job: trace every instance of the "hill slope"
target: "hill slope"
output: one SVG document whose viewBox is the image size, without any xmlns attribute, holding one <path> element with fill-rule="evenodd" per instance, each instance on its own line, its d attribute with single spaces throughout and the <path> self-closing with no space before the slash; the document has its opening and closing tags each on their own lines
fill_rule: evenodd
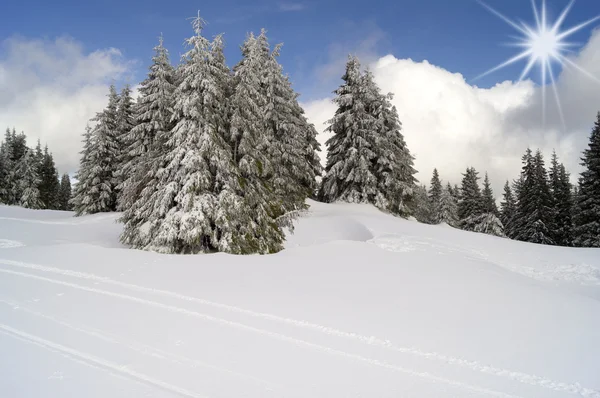
<svg viewBox="0 0 600 398">
<path fill-rule="evenodd" d="M 233 256 L 221 254 L 190 256 L 165 255 L 125 249 L 117 242 L 121 226 L 115 223 L 116 213 L 74 218 L 71 213 L 27 210 L 0 205 L 0 396 L 13 397 L 351 397 L 600 397 L 600 252 L 592 249 L 571 249 L 533 245 L 394 218 L 365 205 L 311 203 L 311 212 L 299 221 L 283 252 L 269 256 Z"/>
</svg>

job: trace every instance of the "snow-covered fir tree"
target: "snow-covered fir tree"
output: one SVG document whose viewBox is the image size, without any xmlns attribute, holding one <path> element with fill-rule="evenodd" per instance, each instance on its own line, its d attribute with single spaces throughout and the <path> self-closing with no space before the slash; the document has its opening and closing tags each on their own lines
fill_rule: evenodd
<svg viewBox="0 0 600 398">
<path fill-rule="evenodd" d="M 461 198 L 458 207 L 458 215 L 460 227 L 465 230 L 474 231 L 478 221 L 478 218 L 484 213 L 483 208 L 481 191 L 478 182 L 479 178 L 478 173 L 473 167 L 468 167 L 463 177 L 461 191 Z"/>
<path fill-rule="evenodd" d="M 21 185 L 19 181 L 21 177 L 17 170 L 17 168 L 25 155 L 29 149 L 26 144 L 26 135 L 22 133 L 17 134 L 14 128 L 11 130 L 7 128 L 4 141 L 5 149 L 5 157 L 7 166 L 8 174 L 5 181 L 5 188 L 4 203 L 11 205 L 18 205 L 21 199 L 22 194 Z"/>
<path fill-rule="evenodd" d="M 9 182 L 10 164 L 7 145 L 4 141 L 0 145 L 0 202 L 5 204 L 8 202 Z"/>
<path fill-rule="evenodd" d="M 412 216 L 418 221 L 422 223 L 430 224 L 434 223 L 434 216 L 432 207 L 428 195 L 427 188 L 424 186 L 418 186 L 414 189 L 414 193 L 410 203 L 410 207 Z"/>
<path fill-rule="evenodd" d="M 516 201 L 511 188 L 507 180 L 504 186 L 503 200 L 501 203 L 500 215 L 500 219 L 504 227 L 504 231 L 506 236 L 510 238 L 514 238 L 514 221 L 516 213 Z"/>
<path fill-rule="evenodd" d="M 276 172 L 269 141 L 274 139 L 274 133 L 268 124 L 267 114 L 263 111 L 269 106 L 269 98 L 261 88 L 264 77 L 264 57 L 270 57 L 268 49 L 261 38 L 250 34 L 242 47 L 242 59 L 234 69 L 234 88 L 231 100 L 232 111 L 229 136 L 233 150 L 233 158 L 241 176 L 241 182 L 244 193 L 248 214 L 241 214 L 242 220 L 238 227 L 247 238 L 252 250 L 261 253 L 274 252 L 280 250 L 283 239 L 283 234 L 275 219 L 284 215 L 288 207 L 280 196 L 281 192 L 276 189 L 274 177 L 281 174 Z"/>
<path fill-rule="evenodd" d="M 413 160 L 401 134 L 401 125 L 395 108 L 391 106 L 390 97 L 381 94 L 370 72 L 361 73 L 359 61 L 354 57 L 350 57 L 346 66 L 346 72 L 342 78 L 344 82 L 335 92 L 337 96 L 334 100 L 338 107 L 335 116 L 330 120 L 328 130 L 334 134 L 326 143 L 328 147 L 327 164 L 320 191 L 320 198 L 327 202 L 342 201 L 357 203 L 371 203 L 381 209 L 404 216 L 409 215 L 409 207 L 415 186 Z"/>
<path fill-rule="evenodd" d="M 58 198 L 58 204 L 59 202 L 58 209 L 61 210 L 71 210 L 70 200 L 72 191 L 71 190 L 71 184 L 69 175 L 65 173 L 61 176 Z"/>
<path fill-rule="evenodd" d="M 553 239 L 556 245 L 565 246 L 571 246 L 573 238 L 572 200 L 572 186 L 570 182 L 570 177 L 563 164 L 558 162 L 557 152 L 553 152 L 551 160 L 551 167 L 549 172 L 550 186 L 552 197 L 552 207 L 554 222 L 553 235 Z"/>
<path fill-rule="evenodd" d="M 485 174 L 483 189 L 482 193 L 483 199 L 483 213 L 490 213 L 499 216 L 499 212 L 497 207 L 496 202 L 491 186 L 487 172 Z"/>
<path fill-rule="evenodd" d="M 85 163 L 80 164 L 80 170 L 78 174 L 78 183 L 73 203 L 76 215 L 91 214 L 102 212 L 108 212 L 116 210 L 117 200 L 116 193 L 117 179 L 115 175 L 119 166 L 120 156 L 120 145 L 117 134 L 117 113 L 119 97 L 113 84 L 109 92 L 108 106 L 93 119 L 96 123 L 91 132 L 91 137 Z"/>
<path fill-rule="evenodd" d="M 92 179 L 88 177 L 93 166 L 92 162 L 91 153 L 93 144 L 92 129 L 88 124 L 85 130 L 83 141 L 83 147 L 80 156 L 79 169 L 75 176 L 77 182 L 71 198 L 69 202 L 70 207 L 75 210 L 76 215 L 80 215 L 85 214 L 85 209 L 90 205 L 91 195 L 88 194 L 92 189 Z M 78 212 L 80 208 L 82 212 Z"/>
<path fill-rule="evenodd" d="M 579 183 L 577 201 L 578 210 L 575 215 L 574 245 L 584 247 L 600 247 L 600 112 L 599 112 L 589 140 L 588 148 L 584 150 L 581 165 L 585 167 L 579 179 Z"/>
<path fill-rule="evenodd" d="M 15 172 L 19 177 L 18 184 L 19 199 L 17 203 L 20 206 L 32 209 L 41 209 L 44 205 L 40 197 L 40 192 L 38 187 L 40 183 L 40 178 L 38 172 L 38 166 L 34 150 L 27 148 L 23 156 L 16 165 Z"/>
<path fill-rule="evenodd" d="M 121 198 L 124 182 L 128 177 L 126 165 L 131 161 L 130 148 L 132 144 L 130 135 L 132 129 L 135 125 L 135 109 L 133 99 L 131 95 L 131 88 L 127 83 L 118 96 L 117 108 L 115 118 L 115 134 L 117 145 L 117 166 L 114 170 L 114 193 L 117 202 L 116 205 L 119 210 L 123 210 L 119 205 Z"/>
<path fill-rule="evenodd" d="M 122 186 L 119 202 L 119 208 L 125 211 L 131 208 L 142 193 L 147 198 L 153 192 L 155 187 L 152 183 L 156 178 L 165 149 L 165 145 L 173 126 L 172 118 L 174 99 L 173 95 L 175 88 L 175 71 L 169 60 L 168 50 L 163 46 L 163 39 L 161 35 L 159 43 L 154 49 L 154 54 L 147 78 L 142 82 L 139 89 L 140 95 L 135 108 L 136 112 L 134 126 L 130 131 L 125 141 L 129 143 L 126 149 L 127 160 L 122 167 L 123 174 L 126 178 Z"/>
<path fill-rule="evenodd" d="M 44 209 L 59 209 L 59 192 L 60 184 L 58 178 L 58 174 L 52 154 L 48 151 L 48 147 L 46 146 L 41 157 L 41 162 L 38 166 L 38 172 L 40 181 L 39 190 L 40 199 Z"/>
<path fill-rule="evenodd" d="M 436 222 L 439 223 L 445 223 L 451 226 L 456 227 L 458 226 L 458 217 L 457 213 L 458 209 L 456 200 L 452 193 L 453 189 L 449 182 L 446 187 L 442 189 L 440 197 L 439 208 L 437 215 Z"/>
<path fill-rule="evenodd" d="M 553 216 L 552 209 L 552 199 L 542 153 L 538 150 L 534 156 L 529 148 L 526 152 L 523 158 L 523 166 L 517 190 L 517 201 L 516 220 L 514 228 L 514 238 L 520 240 L 533 243 L 548 244 L 555 244 L 552 235 Z"/>
<path fill-rule="evenodd" d="M 436 168 L 434 168 L 429 190 L 428 194 L 430 202 L 432 207 L 433 217 L 433 222 L 437 224 L 443 222 L 441 219 L 441 199 L 443 190 L 439 174 Z"/>
<path fill-rule="evenodd" d="M 317 153 L 320 147 L 316 139 L 316 131 L 313 125 L 309 123 L 302 108 L 297 101 L 298 95 L 293 89 L 290 80 L 284 75 L 282 66 L 276 61 L 280 53 L 281 45 L 276 46 L 271 52 L 266 34 L 264 28 L 253 43 L 259 47 L 257 51 L 251 53 L 261 58 L 257 61 L 263 64 L 262 70 L 264 74 L 261 86 L 267 99 L 265 109 L 265 120 L 270 138 L 270 144 L 267 148 L 274 167 L 274 188 L 278 196 L 283 200 L 286 212 L 293 211 L 305 208 L 305 199 L 313 194 L 317 187 L 316 177 L 321 174 L 320 160 Z"/>
</svg>

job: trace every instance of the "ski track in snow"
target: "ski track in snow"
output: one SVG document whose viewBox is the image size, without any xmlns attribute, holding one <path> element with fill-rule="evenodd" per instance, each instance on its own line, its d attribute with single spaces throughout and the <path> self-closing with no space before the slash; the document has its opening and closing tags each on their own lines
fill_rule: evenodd
<svg viewBox="0 0 600 398">
<path fill-rule="evenodd" d="M 4 249 L 21 247 L 25 246 L 23 242 L 13 240 L 5 239 L 0 239 L 0 249 Z"/>
<path fill-rule="evenodd" d="M 270 387 L 275 387 L 282 388 L 280 386 L 268 381 L 252 376 L 209 364 L 198 360 L 175 354 L 138 342 L 132 342 L 128 343 L 123 341 L 116 335 L 94 328 L 75 325 L 62 319 L 44 314 L 26 307 L 16 302 L 8 300 L 0 299 L 0 303 L 6 304 L 15 310 L 19 310 L 35 316 L 52 322 L 68 328 L 113 344 L 120 345 L 127 348 L 142 354 L 149 355 L 160 359 L 167 360 L 179 364 L 184 364 L 193 368 L 202 367 L 233 375 L 240 378 L 249 379 Z"/>
<path fill-rule="evenodd" d="M 178 395 L 190 398 L 208 398 L 207 396 L 198 394 L 153 378 L 120 365 L 92 355 L 55 343 L 19 330 L 6 325 L 0 324 L 0 333 L 38 346 L 64 355 L 69 358 L 74 358 L 78 362 L 111 372 L 115 372 L 140 382 L 148 384 Z"/>
<path fill-rule="evenodd" d="M 556 381 L 543 377 L 483 364 L 476 361 L 453 357 L 435 352 L 426 352 L 414 348 L 397 346 L 389 340 L 371 336 L 366 336 L 300 320 L 282 317 L 272 314 L 257 312 L 225 304 L 218 303 L 203 299 L 188 296 L 173 292 L 135 285 L 87 273 L 40 265 L 0 259 L 0 264 L 30 269 L 89 280 L 122 287 L 131 290 L 184 300 L 250 316 L 321 332 L 330 335 L 354 340 L 365 344 L 384 348 L 393 351 L 439 361 L 451 365 L 467 368 L 479 372 L 500 377 L 505 377 L 518 382 L 560 392 L 565 392 L 589 398 L 600 398 L 600 391 L 584 387 L 576 383 L 569 383 Z"/>
<path fill-rule="evenodd" d="M 4 269 L 0 269 L 0 273 L 4 273 L 63 286 L 107 296 L 122 299 L 189 316 L 261 335 L 318 351 L 349 359 L 416 377 L 422 378 L 432 382 L 449 385 L 480 394 L 506 398 L 521 398 L 521 397 L 472 385 L 458 381 L 439 377 L 427 372 L 419 372 L 398 366 L 379 360 L 370 358 L 321 345 L 267 330 L 232 321 L 174 306 L 137 297 L 81 285 L 69 282 L 21 272 Z M 0 324 L 0 329 L 9 328 Z M 120 370 L 118 365 L 109 364 Z M 597 398 L 591 394 L 589 397 Z M 94 359 L 101 361 L 98 357 Z M 192 397 L 197 395 L 186 395 Z"/>
</svg>

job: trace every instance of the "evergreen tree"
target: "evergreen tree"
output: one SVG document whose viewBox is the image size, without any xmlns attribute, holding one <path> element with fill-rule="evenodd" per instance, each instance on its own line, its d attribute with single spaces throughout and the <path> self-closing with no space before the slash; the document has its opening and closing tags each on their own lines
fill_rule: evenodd
<svg viewBox="0 0 600 398">
<path fill-rule="evenodd" d="M 18 185 L 18 191 L 20 194 L 18 205 L 26 208 L 35 209 L 39 209 L 43 207 L 43 203 L 40 198 L 40 193 L 38 188 L 40 181 L 37 168 L 37 160 L 35 156 L 35 152 L 28 148 L 18 163 L 15 170 L 17 175 L 19 176 Z"/>
<path fill-rule="evenodd" d="M 242 222 L 239 226 L 252 252 L 267 253 L 280 250 L 283 239 L 283 234 L 275 219 L 284 215 L 293 206 L 287 206 L 281 198 L 281 188 L 284 183 L 281 179 L 279 183 L 273 180 L 277 175 L 272 155 L 269 149 L 269 140 L 274 139 L 273 129 L 269 128 L 270 121 L 263 110 L 269 108 L 269 98 L 261 89 L 261 82 L 264 77 L 263 70 L 264 58 L 270 55 L 263 38 L 250 35 L 242 47 L 243 58 L 234 69 L 235 88 L 231 99 L 232 113 L 229 136 L 231 140 L 233 151 L 233 159 L 241 175 L 241 183 L 248 208 L 248 214 L 241 214 Z M 298 199 L 289 201 L 297 203 Z M 259 231 L 264 231 L 262 236 Z"/>
<path fill-rule="evenodd" d="M 498 210 L 494 196 L 489 179 L 487 172 L 486 172 L 484 180 L 483 199 L 483 213 L 489 213 L 493 214 L 498 217 L 500 215 Z"/>
<path fill-rule="evenodd" d="M 371 203 L 381 209 L 404 216 L 409 215 L 409 206 L 415 185 L 413 158 L 407 148 L 401 133 L 401 125 L 395 108 L 391 106 L 390 100 L 391 96 L 383 96 L 374 82 L 372 74 L 368 71 L 361 75 L 359 61 L 354 57 L 350 57 L 343 77 L 344 83 L 335 92 L 337 96 L 333 101 L 339 106 L 328 128 L 334 134 L 327 142 L 328 150 L 326 172 L 321 185 L 320 198 L 327 202 L 333 202 L 338 200 L 357 203 Z"/>
<path fill-rule="evenodd" d="M 559 164 L 556 152 L 553 152 L 551 162 L 551 168 L 549 173 L 551 194 L 552 194 L 552 205 L 554 224 L 553 239 L 557 245 L 564 246 L 571 246 L 573 238 L 573 230 L 572 209 L 573 205 L 572 190 L 572 186 L 570 182 L 570 177 L 563 164 Z"/>
<path fill-rule="evenodd" d="M 19 205 L 23 193 L 22 188 L 23 185 L 19 182 L 22 177 L 17 170 L 22 160 L 30 149 L 26 146 L 26 135 L 23 133 L 17 134 L 14 128 L 11 130 L 7 128 L 5 138 L 6 151 L 5 155 L 7 160 L 8 175 L 6 181 L 6 186 L 5 203 L 12 205 Z M 31 162 L 35 163 L 35 159 L 33 152 Z"/>
<path fill-rule="evenodd" d="M 117 135 L 117 110 L 119 99 L 114 86 L 110 86 L 108 106 L 93 119 L 97 122 L 91 131 L 91 137 L 86 140 L 89 147 L 85 153 L 86 163 L 81 163 L 78 175 L 78 182 L 73 200 L 73 204 L 77 216 L 85 214 L 92 214 L 100 212 L 108 212 L 116 210 L 116 186 L 117 180 L 115 173 L 119 166 L 120 154 L 120 147 Z"/>
<path fill-rule="evenodd" d="M 43 209 L 59 209 L 59 192 L 60 184 L 58 178 L 58 173 L 56 169 L 52 154 L 48 152 L 48 147 L 46 146 L 41 158 L 41 162 L 38 167 L 38 172 L 40 180 L 39 189 L 40 199 L 43 204 Z M 36 151 L 36 157 L 37 155 L 37 149 Z"/>
<path fill-rule="evenodd" d="M 414 217 L 418 221 L 422 223 L 431 224 L 433 223 L 434 216 L 432 207 L 431 202 L 428 196 L 427 189 L 425 186 L 417 186 L 414 190 L 414 194 L 410 203 L 411 207 L 411 212 Z"/>
<path fill-rule="evenodd" d="M 9 180 L 10 166 L 7 147 L 6 143 L 2 142 L 0 145 L 0 203 L 8 204 Z"/>
<path fill-rule="evenodd" d="M 434 167 L 431 183 L 430 189 L 428 194 L 430 202 L 432 207 L 433 215 L 433 222 L 437 224 L 442 222 L 441 217 L 441 199 L 443 190 L 442 186 L 437 169 Z"/>
<path fill-rule="evenodd" d="M 482 204 L 482 197 L 478 182 L 479 177 L 477 172 L 473 167 L 468 168 L 463 176 L 461 192 L 461 199 L 458 205 L 458 215 L 460 226 L 464 230 L 474 231 L 476 226 L 478 217 L 485 213 Z"/>
<path fill-rule="evenodd" d="M 575 215 L 574 243 L 576 246 L 589 247 L 600 247 L 600 112 L 599 112 L 589 140 L 589 144 L 588 148 L 584 150 L 581 164 L 585 169 L 581 174 L 579 180 L 579 191 L 577 201 L 578 211 Z"/>
<path fill-rule="evenodd" d="M 504 227 L 505 232 L 506 236 L 512 239 L 514 236 L 514 222 L 516 210 L 516 201 L 508 181 L 506 181 L 504 188 L 503 200 L 501 203 L 500 219 Z"/>
<path fill-rule="evenodd" d="M 117 206 L 121 198 L 124 183 L 128 176 L 127 166 L 131 160 L 130 149 L 132 143 L 131 138 L 131 129 L 135 126 L 134 111 L 134 104 L 131 95 L 131 89 L 129 85 L 125 85 L 117 99 L 117 107 L 115 117 L 115 134 L 117 149 L 117 166 L 114 170 L 114 194 Z"/>
<path fill-rule="evenodd" d="M 62 175 L 60 182 L 58 198 L 58 209 L 67 211 L 72 209 L 70 202 L 71 196 L 71 188 L 70 177 L 66 173 Z"/>
<path fill-rule="evenodd" d="M 70 207 L 76 211 L 76 215 L 80 215 L 85 214 L 85 209 L 90 205 L 91 195 L 88 195 L 92 188 L 92 179 L 89 178 L 92 166 L 93 167 L 91 154 L 93 145 L 92 129 L 88 124 L 84 133 L 83 144 L 83 148 L 79 155 L 81 155 L 79 169 L 75 176 L 77 181 L 74 191 L 69 202 Z"/>
<path fill-rule="evenodd" d="M 442 190 L 440 198 L 439 210 L 437 218 L 437 223 L 445 223 L 449 225 L 454 227 L 458 226 L 457 206 L 457 202 L 453 195 L 453 190 L 452 186 L 448 183 L 445 189 Z"/>
<path fill-rule="evenodd" d="M 529 148 L 523 157 L 523 166 L 517 192 L 517 203 L 516 220 L 514 234 L 515 239 L 533 243 L 548 244 L 554 244 L 552 237 L 552 225 L 553 221 L 552 206 L 552 199 L 548 183 L 547 173 L 545 168 L 542 153 L 538 150 L 534 156 Z"/>
<path fill-rule="evenodd" d="M 119 208 L 123 210 L 129 209 L 143 192 L 146 200 L 155 187 L 150 182 L 155 180 L 170 132 L 174 125 L 171 120 L 173 112 L 175 81 L 175 71 L 170 63 L 167 49 L 163 45 L 162 35 L 158 45 L 154 48 L 155 54 L 152 61 L 147 78 L 142 82 L 139 90 L 141 95 L 136 106 L 136 114 L 135 125 L 125 139 L 129 144 L 126 151 L 127 161 L 122 168 L 126 180 L 122 185 Z"/>
</svg>

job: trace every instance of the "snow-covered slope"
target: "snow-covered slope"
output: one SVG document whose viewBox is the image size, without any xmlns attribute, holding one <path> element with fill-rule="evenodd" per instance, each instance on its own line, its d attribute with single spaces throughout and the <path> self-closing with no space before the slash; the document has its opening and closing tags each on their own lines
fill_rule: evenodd
<svg viewBox="0 0 600 398">
<path fill-rule="evenodd" d="M 164 255 L 125 249 L 117 241 L 121 228 L 113 214 L 74 218 L 68 213 L 0 207 L 0 397 L 325 397 L 600 397 L 600 251 L 534 245 L 393 218 L 367 206 L 342 204 L 330 205 L 311 202 L 311 213 L 297 222 L 295 234 L 289 237 L 286 251 L 270 256 L 233 256 L 220 254 L 191 256 Z"/>
</svg>

